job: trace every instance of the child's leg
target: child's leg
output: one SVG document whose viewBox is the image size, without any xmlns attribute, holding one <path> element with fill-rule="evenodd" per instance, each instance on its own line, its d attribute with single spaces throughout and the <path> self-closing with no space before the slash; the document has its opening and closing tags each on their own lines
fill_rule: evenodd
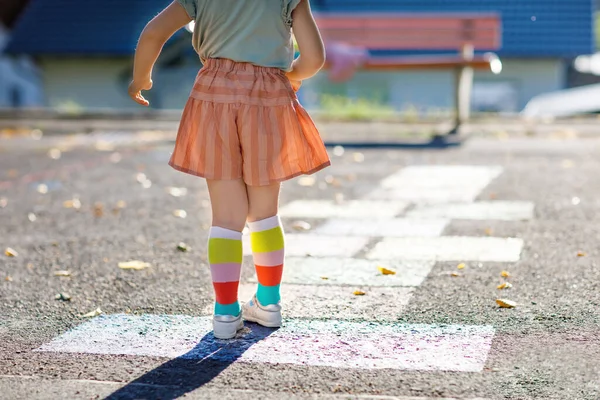
<svg viewBox="0 0 600 400">
<path fill-rule="evenodd" d="M 240 306 L 238 300 L 238 289 L 241 271 L 242 255 L 242 232 L 248 212 L 248 200 L 245 182 L 241 180 L 207 180 L 211 200 L 212 214 L 212 226 L 209 234 L 208 255 L 216 298 L 215 309 L 215 315 L 227 315 L 238 316 L 240 312 Z"/>
<path fill-rule="evenodd" d="M 248 224 L 250 229 L 252 252 L 258 279 L 258 287 L 256 295 L 259 304 L 263 306 L 276 305 L 280 302 L 280 286 L 282 275 L 284 259 L 284 235 L 280 220 L 277 214 L 280 188 L 280 183 L 267 186 L 247 186 L 249 205 Z"/>
</svg>

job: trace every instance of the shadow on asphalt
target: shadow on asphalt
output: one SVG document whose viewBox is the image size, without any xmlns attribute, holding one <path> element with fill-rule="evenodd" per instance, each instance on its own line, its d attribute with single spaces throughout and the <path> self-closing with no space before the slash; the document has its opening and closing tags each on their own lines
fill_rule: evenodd
<svg viewBox="0 0 600 400">
<path fill-rule="evenodd" d="M 271 335 L 276 330 L 245 322 L 245 329 L 241 331 L 234 340 L 216 340 L 212 332 L 204 336 L 198 344 L 189 352 L 175 359 L 169 361 L 148 372 L 106 397 L 107 400 L 144 399 L 158 399 L 165 400 L 178 398 L 199 388 L 208 383 L 238 359 L 253 345 Z"/>
</svg>

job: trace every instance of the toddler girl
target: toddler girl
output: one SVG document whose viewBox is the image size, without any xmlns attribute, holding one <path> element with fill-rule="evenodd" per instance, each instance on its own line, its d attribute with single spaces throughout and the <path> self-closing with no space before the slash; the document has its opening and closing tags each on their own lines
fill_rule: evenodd
<svg viewBox="0 0 600 400">
<path fill-rule="evenodd" d="M 325 147 L 310 117 L 298 102 L 295 92 L 303 80 L 315 75 L 324 64 L 325 50 L 307 0 L 176 0 L 148 23 L 141 35 L 135 55 L 133 79 L 129 87 L 129 95 L 141 105 L 150 105 L 140 92 L 151 89 L 153 66 L 164 44 L 176 31 L 194 21 L 193 45 L 203 64 L 198 74 L 183 113 L 174 150 L 169 163 L 176 170 L 206 178 L 211 201 L 212 219 L 208 243 L 208 256 L 216 299 L 214 310 L 213 327 L 215 337 L 222 339 L 232 338 L 243 325 L 242 318 L 269 327 L 279 327 L 281 323 L 280 288 L 284 258 L 284 235 L 278 213 L 280 183 L 302 174 L 310 174 L 327 167 L 330 163 Z M 242 230 L 248 222 L 253 259 L 259 283 L 256 293 L 251 300 L 240 307 L 238 294 L 242 257 Z M 292 29 L 301 55 L 293 60 Z"/>
</svg>

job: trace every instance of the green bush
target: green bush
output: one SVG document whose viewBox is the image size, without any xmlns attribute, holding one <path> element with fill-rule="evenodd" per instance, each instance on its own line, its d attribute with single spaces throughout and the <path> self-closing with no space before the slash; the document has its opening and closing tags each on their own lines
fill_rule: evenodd
<svg viewBox="0 0 600 400">
<path fill-rule="evenodd" d="M 325 94 L 320 96 L 320 116 L 327 119 L 360 121 L 361 120 L 381 120 L 397 118 L 399 114 L 394 108 L 379 101 L 363 98 L 357 99 L 353 99 L 342 96 Z"/>
</svg>

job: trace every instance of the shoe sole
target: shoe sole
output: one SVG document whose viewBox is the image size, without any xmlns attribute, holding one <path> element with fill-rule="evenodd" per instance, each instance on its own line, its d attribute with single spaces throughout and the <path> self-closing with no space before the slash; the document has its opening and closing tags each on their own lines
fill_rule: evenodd
<svg viewBox="0 0 600 400">
<path fill-rule="evenodd" d="M 277 328 L 281 327 L 281 320 L 277 323 L 276 321 L 275 323 L 271 322 L 264 321 L 258 318 L 251 317 L 247 317 L 242 314 L 242 318 L 245 320 L 250 322 L 254 322 L 262 326 L 270 328 Z"/>
<path fill-rule="evenodd" d="M 218 334 L 214 329 L 214 323 L 213 326 L 213 334 L 215 338 L 220 339 L 230 339 L 234 338 L 237 334 L 239 330 L 240 330 L 244 327 L 243 320 L 240 319 L 240 320 L 236 329 L 232 334 L 224 335 Z M 224 324 L 226 323 L 222 323 L 220 324 Z"/>
</svg>

